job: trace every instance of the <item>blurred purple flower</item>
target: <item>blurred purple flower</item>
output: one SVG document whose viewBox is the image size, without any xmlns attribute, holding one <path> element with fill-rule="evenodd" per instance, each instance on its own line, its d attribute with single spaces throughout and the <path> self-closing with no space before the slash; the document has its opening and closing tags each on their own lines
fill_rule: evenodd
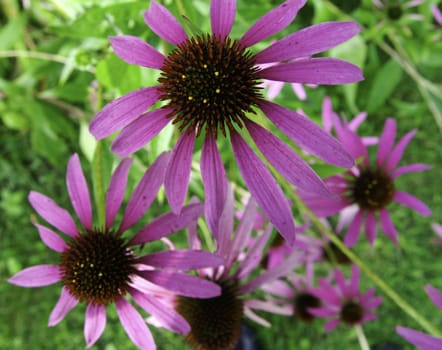
<svg viewBox="0 0 442 350">
<path fill-rule="evenodd" d="M 431 11 L 435 20 L 438 24 L 440 26 L 442 26 L 442 12 L 441 12 L 436 4 L 432 4 L 431 7 L 430 5 Z"/>
<path fill-rule="evenodd" d="M 334 124 L 338 138 L 355 159 L 360 158 L 360 162 L 348 172 L 330 177 L 325 180 L 331 191 L 337 194 L 336 198 L 323 198 L 313 194 L 300 191 L 301 196 L 306 204 L 318 217 L 326 217 L 341 212 L 340 222 L 337 229 L 342 227 L 344 222 L 350 225 L 343 243 L 350 247 L 357 243 L 363 224 L 369 241 L 372 246 L 376 238 L 377 228 L 376 216 L 378 213 L 382 230 L 393 242 L 397 243 L 397 231 L 392 221 L 387 207 L 394 201 L 412 209 L 421 215 L 427 216 L 431 215 L 431 210 L 421 201 L 407 192 L 397 191 L 394 181 L 400 176 L 404 174 L 426 170 L 431 167 L 426 164 L 413 164 L 397 167 L 408 144 L 415 135 L 416 129 L 409 132 L 394 146 L 394 142 L 396 135 L 396 121 L 392 118 L 387 118 L 379 142 L 376 162 L 370 162 L 367 148 L 363 143 L 361 137 L 344 125 Z"/>
<path fill-rule="evenodd" d="M 170 154 L 162 153 L 143 176 L 129 201 L 118 229 L 112 228 L 116 215 L 123 201 L 131 159 L 123 159 L 113 174 L 106 195 L 106 208 L 105 227 L 93 228 L 92 206 L 87 185 L 77 154 L 73 155 L 68 163 L 66 181 L 70 200 L 82 226 L 78 228 L 70 214 L 45 195 L 35 192 L 30 192 L 29 201 L 38 214 L 54 227 L 67 236 L 67 242 L 50 228 L 34 223 L 43 242 L 51 249 L 61 254 L 60 263 L 56 265 L 38 265 L 24 269 L 9 279 L 10 283 L 24 287 L 41 287 L 59 282 L 63 284 L 61 295 L 49 318 L 49 326 L 54 326 L 63 320 L 67 313 L 80 302 L 86 302 L 84 333 L 88 349 L 98 340 L 104 330 L 106 322 L 106 305 L 115 303 L 118 316 L 124 329 L 134 344 L 142 349 L 155 349 L 155 343 L 145 322 L 138 312 L 126 299 L 126 294 L 130 295 L 138 306 L 155 316 L 166 329 L 186 335 L 191 329 L 183 317 L 156 298 L 157 295 L 174 293 L 197 298 L 205 298 L 219 295 L 220 289 L 217 285 L 182 272 L 191 269 L 217 266 L 224 262 L 221 257 L 206 252 L 189 250 L 156 252 L 145 256 L 136 256 L 131 248 L 135 245 L 153 242 L 187 226 L 203 214 L 203 204 L 199 203 L 185 206 L 179 215 L 170 212 L 158 217 L 143 228 L 127 243 L 121 236 L 127 229 L 136 224 L 154 200 L 163 181 Z"/>
<path fill-rule="evenodd" d="M 438 350 L 442 349 L 442 338 L 438 338 L 434 336 L 428 335 L 412 329 L 400 326 L 396 326 L 396 332 L 410 343 L 412 344 L 421 350 Z M 425 290 L 428 296 L 436 307 L 442 311 L 442 293 L 435 288 L 430 285 L 426 285 Z"/>
<path fill-rule="evenodd" d="M 118 156 L 126 156 L 138 150 L 155 136 L 170 122 L 177 125 L 181 135 L 172 152 L 165 179 L 165 191 L 173 211 L 177 213 L 181 210 L 188 188 L 195 139 L 203 132 L 204 136 L 200 166 L 206 197 L 205 213 L 211 231 L 215 233 L 218 228 L 217 222 L 225 199 L 224 168 L 216 143 L 219 130 L 225 137 L 229 136 L 239 169 L 248 188 L 267 217 L 289 243 L 294 241 L 294 225 L 289 205 L 281 189 L 268 169 L 239 133 L 237 129 L 245 127 L 261 152 L 274 167 L 294 185 L 305 190 L 326 195 L 328 191 L 316 173 L 286 144 L 269 131 L 247 117 L 257 107 L 285 134 L 300 146 L 329 163 L 344 167 L 352 167 L 353 161 L 337 141 L 308 119 L 286 108 L 265 100 L 261 95 L 259 85 L 263 79 L 296 83 L 327 84 L 344 84 L 363 80 L 361 69 L 347 62 L 337 59 L 321 57 L 309 58 L 281 64 L 260 70 L 258 65 L 307 57 L 329 49 L 351 38 L 361 30 L 356 22 L 327 22 L 311 26 L 287 36 L 256 54 L 248 50 L 253 45 L 277 33 L 290 24 L 307 0 L 288 0 L 264 15 L 238 40 L 229 37 L 236 11 L 236 0 L 212 0 L 210 10 L 212 33 L 189 38 L 180 24 L 166 8 L 153 1 L 144 16 L 147 25 L 161 38 L 176 47 L 166 56 L 139 38 L 125 35 L 109 38 L 115 53 L 128 63 L 160 70 L 159 85 L 134 91 L 108 104 L 91 122 L 90 131 L 99 140 L 121 129 L 111 148 Z M 145 113 L 156 101 L 167 101 L 163 107 Z"/>
<path fill-rule="evenodd" d="M 352 270 L 350 279 L 346 281 L 342 272 L 336 269 L 334 271 L 335 286 L 325 279 L 320 278 L 318 287 L 314 288 L 311 292 L 322 301 L 323 306 L 315 308 L 309 308 L 310 313 L 318 317 L 331 318 L 324 326 L 327 333 L 337 327 L 340 323 L 344 323 L 350 326 L 360 325 L 377 317 L 372 311 L 381 304 L 382 300 L 380 297 L 375 297 L 375 290 L 371 288 L 367 292 L 363 293 L 359 290 L 359 270 L 356 265 L 352 265 Z"/>
<path fill-rule="evenodd" d="M 437 223 L 432 223 L 432 225 L 431 225 L 434 232 L 436 233 L 437 237 L 437 238 L 433 240 L 433 243 L 436 244 L 442 244 L 442 225 Z"/>
<path fill-rule="evenodd" d="M 426 1 L 424 0 L 411 0 L 407 1 L 397 0 L 372 0 L 373 4 L 380 9 L 384 10 L 389 20 L 396 21 L 407 17 L 412 20 L 416 21 L 420 21 L 424 18 L 421 14 L 415 13 L 410 13 L 408 10 L 419 6 Z"/>
</svg>

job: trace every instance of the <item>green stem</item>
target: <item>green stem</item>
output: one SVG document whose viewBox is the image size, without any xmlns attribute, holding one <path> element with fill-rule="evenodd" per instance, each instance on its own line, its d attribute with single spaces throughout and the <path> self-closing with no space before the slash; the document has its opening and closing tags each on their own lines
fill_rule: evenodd
<svg viewBox="0 0 442 350">
<path fill-rule="evenodd" d="M 357 325 L 354 327 L 362 350 L 370 350 L 370 348 L 368 342 L 361 325 Z"/>
<path fill-rule="evenodd" d="M 92 165 L 92 172 L 93 184 L 94 196 L 97 209 L 98 222 L 98 226 L 101 230 L 105 228 L 105 223 L 106 207 L 105 203 L 106 199 L 105 191 L 104 176 L 102 142 L 98 141 L 95 150 Z"/>
</svg>

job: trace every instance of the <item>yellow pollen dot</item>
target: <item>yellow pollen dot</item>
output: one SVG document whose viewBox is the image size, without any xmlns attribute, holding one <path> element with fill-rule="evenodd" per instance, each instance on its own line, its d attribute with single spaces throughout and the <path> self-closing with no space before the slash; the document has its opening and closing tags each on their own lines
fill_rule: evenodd
<svg viewBox="0 0 442 350">
<path fill-rule="evenodd" d="M 188 100 L 193 100 L 193 97 L 192 96 L 188 96 Z"/>
<path fill-rule="evenodd" d="M 205 64 L 204 63 L 203 68 L 207 69 L 207 64 Z"/>
<path fill-rule="evenodd" d="M 214 74 L 215 76 L 219 76 L 219 72 L 217 71 L 215 71 Z"/>
<path fill-rule="evenodd" d="M 181 77 L 183 78 L 181 79 L 186 79 L 186 75 L 183 74 Z"/>
<path fill-rule="evenodd" d="M 83 262 L 82 264 L 81 262 L 80 267 L 83 268 L 84 266 Z"/>
<path fill-rule="evenodd" d="M 102 277 L 103 275 L 102 271 L 101 273 L 100 271 L 98 274 L 99 277 Z"/>
<path fill-rule="evenodd" d="M 218 88 L 214 91 L 218 94 L 219 94 L 221 90 Z"/>
<path fill-rule="evenodd" d="M 76 283 L 76 280 L 74 279 L 73 278 L 72 283 Z"/>
<path fill-rule="evenodd" d="M 90 267 L 94 267 L 94 263 L 93 265 L 91 262 Z"/>
<path fill-rule="evenodd" d="M 203 99 L 203 103 L 207 103 L 207 99 Z"/>
</svg>

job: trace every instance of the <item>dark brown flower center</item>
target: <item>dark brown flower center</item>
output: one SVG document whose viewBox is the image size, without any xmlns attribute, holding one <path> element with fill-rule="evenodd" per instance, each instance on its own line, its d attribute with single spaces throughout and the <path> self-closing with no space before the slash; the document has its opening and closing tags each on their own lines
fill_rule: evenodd
<svg viewBox="0 0 442 350">
<path fill-rule="evenodd" d="M 304 293 L 297 294 L 294 301 L 294 315 L 299 319 L 309 324 L 315 317 L 315 316 L 311 314 L 308 310 L 309 308 L 313 308 L 321 306 L 321 302 L 319 298 L 307 292 L 302 292 Z"/>
<path fill-rule="evenodd" d="M 209 35 L 202 35 L 188 40 L 181 44 L 169 54 L 162 68 L 162 72 L 159 81 L 162 85 L 159 89 L 162 93 L 160 99 L 169 101 L 167 106 L 173 109 L 169 116 L 174 118 L 173 123 L 179 124 L 179 130 L 195 130 L 198 136 L 204 127 L 216 137 L 219 128 L 226 137 L 226 127 L 231 131 L 235 124 L 242 127 L 246 112 L 253 112 L 252 106 L 256 104 L 261 96 L 259 87 L 258 74 L 259 69 L 255 66 L 254 56 L 237 42 L 228 37 L 223 39 Z"/>
<path fill-rule="evenodd" d="M 395 191 L 394 183 L 390 176 L 383 170 L 378 168 L 374 169 L 367 168 L 363 168 L 353 182 L 350 189 L 350 194 L 352 202 L 357 203 L 361 209 L 372 211 L 377 211 L 387 206 L 392 201 Z"/>
<path fill-rule="evenodd" d="M 362 307 L 359 303 L 351 301 L 345 302 L 340 312 L 340 318 L 341 320 L 349 325 L 355 325 L 361 322 L 364 316 L 364 311 Z"/>
<path fill-rule="evenodd" d="M 92 232 L 87 232 L 72 240 L 69 244 L 69 248 L 62 253 L 60 265 L 63 277 L 63 281 L 66 287 L 72 295 L 81 301 L 85 301 L 89 303 L 104 305 L 112 302 L 122 297 L 127 291 L 130 275 L 136 271 L 133 266 L 134 260 L 134 255 L 120 238 L 110 233 Z"/>
<path fill-rule="evenodd" d="M 196 349 L 203 350 L 225 350 L 234 349 L 240 335 L 241 325 L 243 314 L 243 302 L 239 297 L 237 283 L 227 282 L 217 282 L 222 289 L 221 295 L 215 298 L 203 299 L 190 298 L 179 296 L 177 300 L 177 311 L 187 320 L 191 327 L 191 331 L 186 337 L 187 341 Z"/>
</svg>

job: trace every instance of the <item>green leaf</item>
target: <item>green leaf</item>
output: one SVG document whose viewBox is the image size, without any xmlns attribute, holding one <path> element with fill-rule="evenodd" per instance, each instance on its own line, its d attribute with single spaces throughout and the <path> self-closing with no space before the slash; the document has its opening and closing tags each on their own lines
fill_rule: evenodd
<svg viewBox="0 0 442 350">
<path fill-rule="evenodd" d="M 374 82 L 371 88 L 368 99 L 367 108 L 368 113 L 374 112 L 386 102 L 386 101 L 392 94 L 399 83 L 402 77 L 403 71 L 399 64 L 395 60 L 391 59 L 379 69 L 374 78 Z"/>
<path fill-rule="evenodd" d="M 10 22 L 0 30 L 0 50 L 6 50 L 14 46 L 18 42 L 16 41 L 21 41 L 25 24 L 27 19 L 25 15 L 20 15 L 22 16 L 16 18 Z"/>
</svg>

